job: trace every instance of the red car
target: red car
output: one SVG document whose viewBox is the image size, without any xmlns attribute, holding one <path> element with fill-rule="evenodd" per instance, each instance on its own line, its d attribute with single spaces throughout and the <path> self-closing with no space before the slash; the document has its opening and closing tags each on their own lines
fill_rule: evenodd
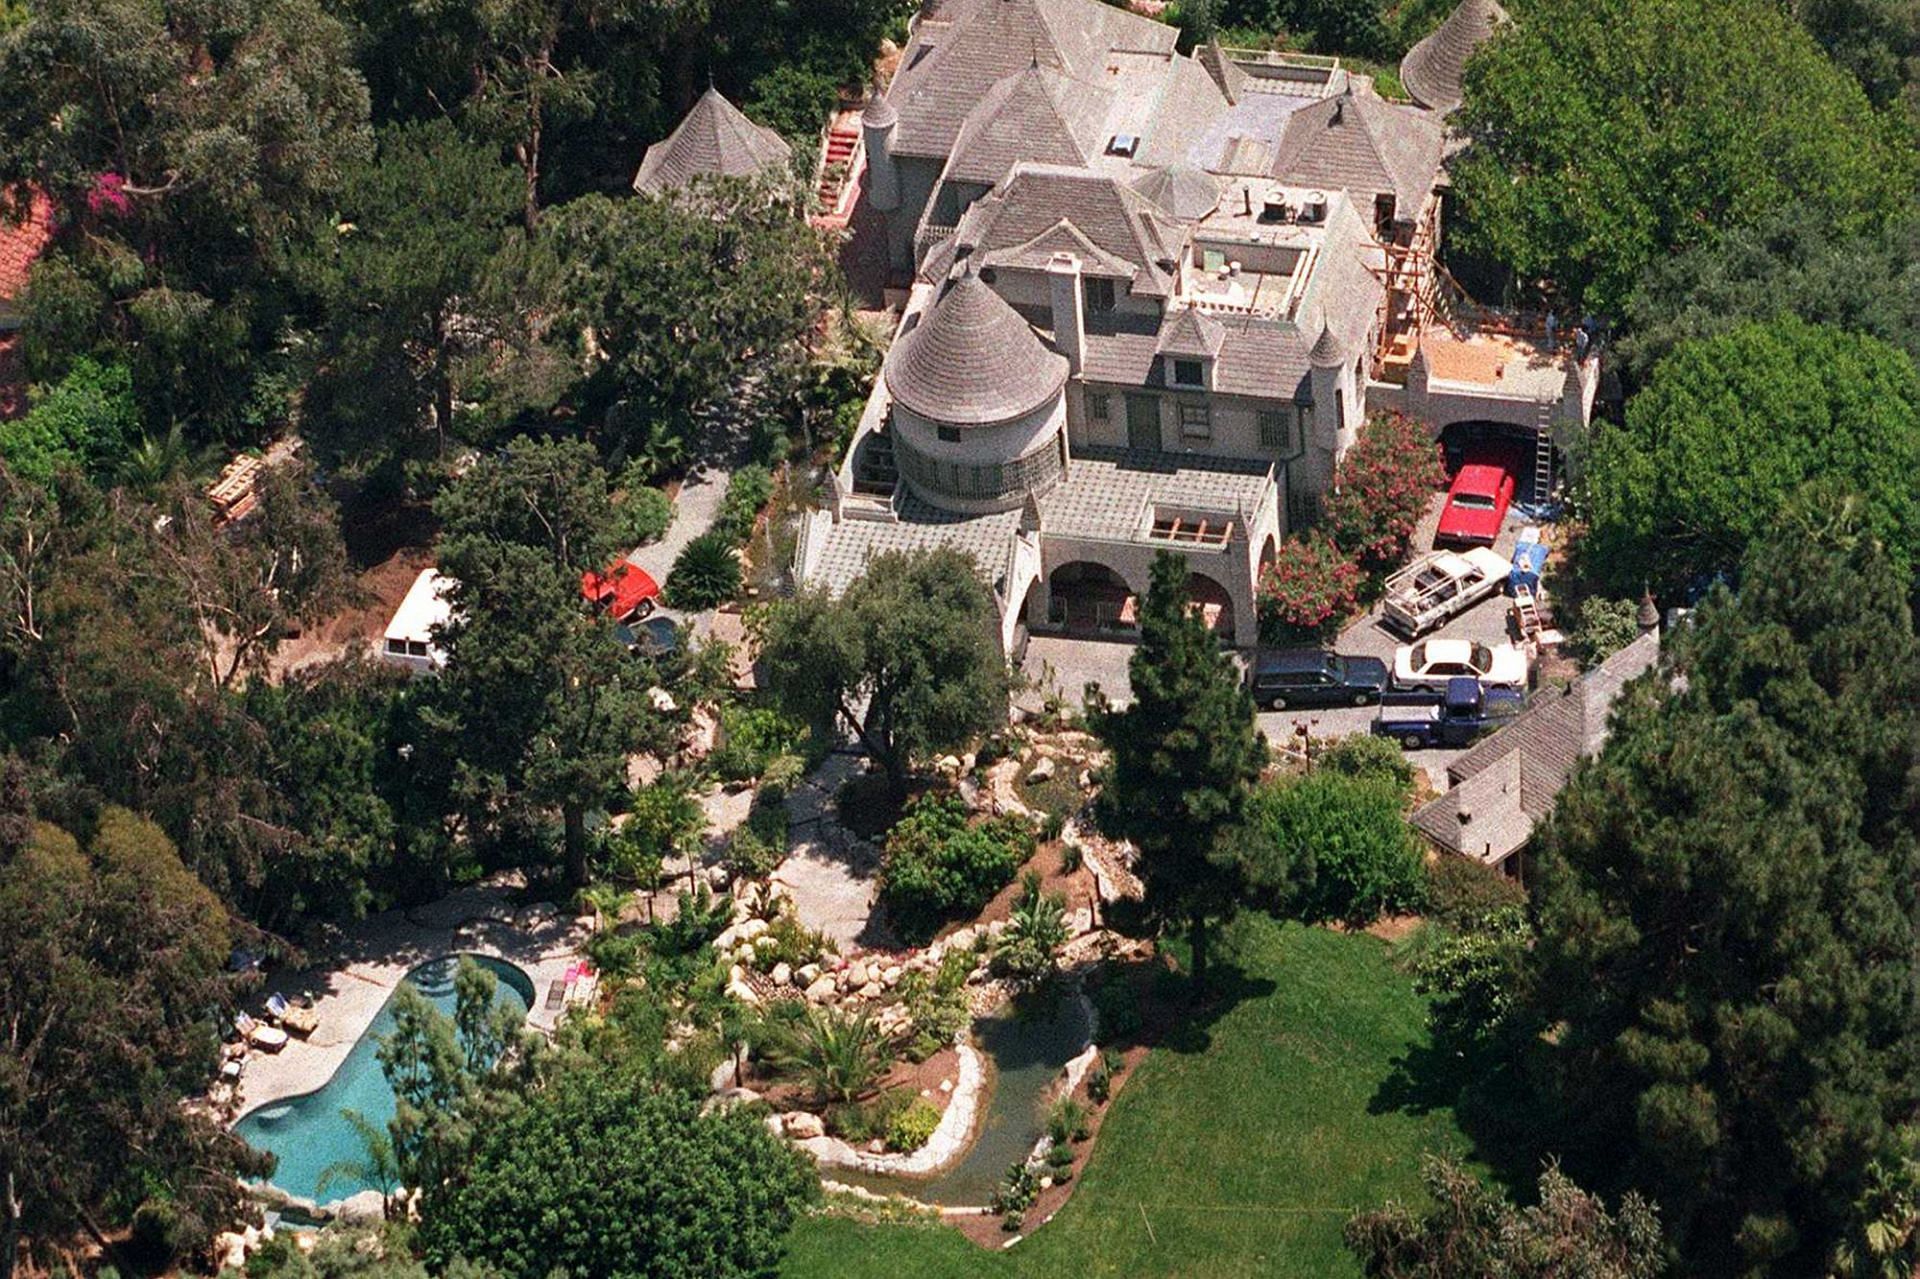
<svg viewBox="0 0 1920 1279">
<path fill-rule="evenodd" d="M 1514 495 L 1515 481 L 1511 472 L 1500 466 L 1483 463 L 1467 463 L 1460 468 L 1451 485 L 1438 523 L 1436 543 L 1491 545 L 1496 540 Z"/>
<path fill-rule="evenodd" d="M 660 587 L 644 570 L 624 560 L 619 560 L 600 573 L 589 571 L 582 575 L 582 597 L 605 608 L 617 622 L 624 622 L 651 609 L 653 602 L 660 594 Z"/>
</svg>

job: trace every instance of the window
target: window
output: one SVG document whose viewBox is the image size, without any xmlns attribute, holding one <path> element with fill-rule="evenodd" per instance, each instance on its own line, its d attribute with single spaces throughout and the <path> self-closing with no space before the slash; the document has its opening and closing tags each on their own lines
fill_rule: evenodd
<svg viewBox="0 0 1920 1279">
<path fill-rule="evenodd" d="M 1263 411 L 1258 414 L 1259 440 L 1261 447 L 1274 449 L 1290 455 L 1296 451 L 1290 419 L 1291 415 L 1284 411 Z"/>
<path fill-rule="evenodd" d="M 1102 313 L 1114 311 L 1116 304 L 1116 295 L 1113 279 L 1088 277 L 1083 280 L 1083 287 L 1086 305 L 1090 311 Z"/>
<path fill-rule="evenodd" d="M 961 432 L 958 427 L 941 425 L 937 427 L 937 435 L 939 440 L 944 443 L 957 444 L 961 442 Z"/>
<path fill-rule="evenodd" d="M 1211 439 L 1211 407 L 1203 403 L 1182 403 L 1179 408 L 1180 425 L 1183 438 L 1196 439 Z"/>
<path fill-rule="evenodd" d="M 1173 382 L 1178 385 L 1189 386 L 1204 386 L 1205 382 L 1203 361 L 1188 359 L 1175 359 L 1173 363 Z"/>
<path fill-rule="evenodd" d="M 1087 411 L 1090 419 L 1104 422 L 1110 420 L 1110 395 L 1105 393 L 1090 393 L 1087 397 Z"/>
<path fill-rule="evenodd" d="M 1133 157 L 1137 151 L 1141 140 L 1137 135 L 1125 133 L 1113 135 L 1107 149 L 1109 154 L 1125 157 Z"/>
<path fill-rule="evenodd" d="M 385 640 L 386 652 L 391 655 L 402 656 L 406 654 L 406 640 L 390 637 Z"/>
<path fill-rule="evenodd" d="M 417 640 L 408 640 L 407 645 L 408 653 L 412 656 L 423 657 L 428 656 L 428 642 Z"/>
</svg>

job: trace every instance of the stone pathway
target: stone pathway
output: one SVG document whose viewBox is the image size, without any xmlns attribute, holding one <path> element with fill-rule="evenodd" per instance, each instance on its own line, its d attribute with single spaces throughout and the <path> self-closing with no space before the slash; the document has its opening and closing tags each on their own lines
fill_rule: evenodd
<svg viewBox="0 0 1920 1279">
<path fill-rule="evenodd" d="M 791 895 L 800 922 L 831 937 L 843 950 L 886 945 L 891 942 L 874 918 L 880 850 L 840 826 L 833 803 L 842 784 L 858 773 L 858 757 L 836 753 L 789 796 L 790 848 L 788 857 L 775 871 L 772 878 Z"/>
<path fill-rule="evenodd" d="M 664 587 L 671 566 L 685 545 L 709 529 L 718 514 L 732 471 L 725 463 L 710 463 L 697 466 L 689 472 L 674 503 L 674 520 L 661 540 L 635 549 L 627 557 L 628 561 L 643 569 Z"/>
</svg>

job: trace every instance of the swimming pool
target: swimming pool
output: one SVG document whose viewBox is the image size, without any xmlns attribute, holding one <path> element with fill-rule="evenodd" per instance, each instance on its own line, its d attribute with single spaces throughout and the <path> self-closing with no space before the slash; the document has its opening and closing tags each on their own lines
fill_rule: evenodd
<svg viewBox="0 0 1920 1279">
<path fill-rule="evenodd" d="M 355 1110 L 383 1132 L 396 1111 L 395 1099 L 378 1060 L 379 1039 L 393 1031 L 393 1001 L 391 995 L 326 1084 L 312 1093 L 267 1103 L 246 1114 L 233 1131 L 251 1146 L 279 1157 L 270 1183 L 291 1196 L 319 1203 L 332 1202 L 377 1186 L 353 1176 L 335 1177 L 322 1193 L 318 1185 L 327 1167 L 365 1157 L 359 1135 L 341 1112 Z M 403 978 L 441 1011 L 451 1016 L 455 1005 L 454 979 L 460 955 L 452 955 L 417 966 Z M 524 1016 L 533 1001 L 534 987 L 526 973 L 512 964 L 488 956 L 468 956 L 498 977 L 497 1001 Z"/>
</svg>

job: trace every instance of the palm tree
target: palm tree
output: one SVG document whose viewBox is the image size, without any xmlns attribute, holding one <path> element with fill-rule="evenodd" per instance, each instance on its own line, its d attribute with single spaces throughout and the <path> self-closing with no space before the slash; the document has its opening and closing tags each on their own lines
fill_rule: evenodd
<svg viewBox="0 0 1920 1279">
<path fill-rule="evenodd" d="M 877 1023 L 864 1011 L 853 1016 L 810 1005 L 802 1016 L 790 1022 L 774 1026 L 767 1049 L 768 1061 L 781 1071 L 798 1077 L 818 1096 L 836 1104 L 850 1101 L 869 1091 L 891 1064 Z"/>
<path fill-rule="evenodd" d="M 1039 873 L 1029 870 L 1022 875 L 1020 896 L 1013 906 L 1007 927 L 1000 939 L 996 957 L 1003 968 L 1022 980 L 1033 981 L 1052 974 L 1057 954 L 1068 938 L 1064 897 L 1057 893 L 1043 893 Z"/>
<path fill-rule="evenodd" d="M 315 1189 L 322 1194 L 339 1181 L 348 1180 L 367 1183 L 381 1192 L 383 1216 L 391 1217 L 394 1198 L 402 1177 L 399 1160 L 391 1134 L 376 1126 L 357 1110 L 345 1109 L 340 1112 L 358 1136 L 363 1152 L 360 1158 L 338 1160 L 320 1171 Z"/>
<path fill-rule="evenodd" d="M 126 453 L 121 462 L 121 477 L 129 487 L 138 491 L 149 492 L 159 489 L 180 467 L 185 460 L 186 450 L 180 427 L 176 422 L 165 437 L 143 436 L 141 442 Z"/>
</svg>

